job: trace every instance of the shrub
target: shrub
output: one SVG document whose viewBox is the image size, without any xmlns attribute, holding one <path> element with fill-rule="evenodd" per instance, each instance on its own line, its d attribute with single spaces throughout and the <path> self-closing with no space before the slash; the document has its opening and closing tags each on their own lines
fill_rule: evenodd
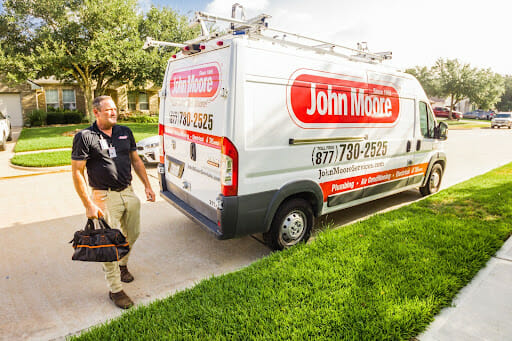
<svg viewBox="0 0 512 341">
<path fill-rule="evenodd" d="M 138 116 L 134 116 L 130 118 L 133 119 L 133 122 L 138 123 L 158 123 L 158 117 L 147 116 L 145 115 L 142 115 Z"/>
<path fill-rule="evenodd" d="M 78 124 L 82 122 L 84 114 L 76 110 L 70 111 L 69 109 L 68 111 L 52 110 L 47 113 L 47 117 L 46 121 L 48 125 L 57 124 Z"/>
<path fill-rule="evenodd" d="M 44 110 L 40 109 L 36 110 L 34 110 L 28 114 L 27 120 L 29 125 L 33 127 L 37 126 L 41 126 L 45 124 L 46 124 L 47 114 Z"/>
<path fill-rule="evenodd" d="M 82 113 L 76 110 L 72 111 L 69 111 L 65 113 L 64 118 L 65 124 L 77 124 L 81 123 L 84 118 L 85 115 Z"/>
<path fill-rule="evenodd" d="M 128 122 L 143 123 L 158 123 L 158 116 L 151 116 L 143 114 L 138 114 L 134 115 L 123 115 L 119 117 L 122 121 Z"/>
<path fill-rule="evenodd" d="M 46 123 L 49 125 L 57 124 L 61 124 L 63 120 L 63 114 L 62 112 L 54 111 L 49 111 L 47 114 Z"/>
</svg>

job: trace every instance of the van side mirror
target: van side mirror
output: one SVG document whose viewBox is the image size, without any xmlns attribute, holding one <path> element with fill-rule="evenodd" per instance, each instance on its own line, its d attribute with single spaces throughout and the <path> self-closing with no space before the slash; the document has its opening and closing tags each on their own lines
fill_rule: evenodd
<svg viewBox="0 0 512 341">
<path fill-rule="evenodd" d="M 445 122 L 439 122 L 438 126 L 436 127 L 435 128 L 434 134 L 436 139 L 443 140 L 447 140 L 448 126 Z"/>
</svg>

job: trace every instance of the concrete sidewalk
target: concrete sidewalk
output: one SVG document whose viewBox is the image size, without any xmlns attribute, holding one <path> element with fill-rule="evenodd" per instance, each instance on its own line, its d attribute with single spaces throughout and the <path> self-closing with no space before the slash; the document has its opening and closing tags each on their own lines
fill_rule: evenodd
<svg viewBox="0 0 512 341">
<path fill-rule="evenodd" d="M 477 340 L 512 340 L 512 238 L 509 238 L 503 246 L 497 253 L 466 287 L 462 289 L 452 303 L 453 307 L 443 309 L 426 331 L 417 338 L 422 341 L 447 340 L 462 340 L 466 341 Z"/>
</svg>

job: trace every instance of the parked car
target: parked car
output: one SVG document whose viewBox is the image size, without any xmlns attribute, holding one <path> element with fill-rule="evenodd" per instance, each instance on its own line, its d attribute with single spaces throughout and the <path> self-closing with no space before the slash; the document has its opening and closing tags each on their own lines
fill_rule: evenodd
<svg viewBox="0 0 512 341">
<path fill-rule="evenodd" d="M 464 113 L 463 118 L 468 119 L 491 120 L 490 119 L 495 116 L 495 112 L 491 110 L 487 111 L 481 110 L 482 109 L 478 109 L 473 111 Z"/>
<path fill-rule="evenodd" d="M 0 151 L 1 151 L 5 150 L 6 146 L 6 142 L 11 140 L 12 138 L 12 132 L 10 120 L 8 114 L 7 116 L 0 112 Z"/>
<path fill-rule="evenodd" d="M 512 113 L 508 112 L 501 112 L 503 113 L 499 113 L 492 118 L 491 123 L 491 128 L 506 126 L 509 130 L 510 129 L 512 128 Z"/>
<path fill-rule="evenodd" d="M 145 163 L 159 163 L 159 155 L 160 155 L 159 151 L 160 139 L 159 135 L 154 136 L 150 137 L 140 140 L 137 144 L 137 153 L 142 159 Z"/>
<path fill-rule="evenodd" d="M 433 109 L 435 117 L 441 117 L 448 118 L 449 116 L 450 109 L 447 107 L 434 107 Z M 458 120 L 460 120 L 462 117 L 463 116 L 461 112 L 456 111 L 452 111 L 452 118 Z"/>
</svg>

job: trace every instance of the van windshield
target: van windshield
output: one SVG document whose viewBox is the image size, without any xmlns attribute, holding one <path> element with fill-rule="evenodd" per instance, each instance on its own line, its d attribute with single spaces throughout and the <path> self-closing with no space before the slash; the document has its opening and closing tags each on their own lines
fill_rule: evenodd
<svg viewBox="0 0 512 341">
<path fill-rule="evenodd" d="M 511 114 L 498 114 L 497 113 L 496 118 L 510 118 L 511 116 Z"/>
</svg>

